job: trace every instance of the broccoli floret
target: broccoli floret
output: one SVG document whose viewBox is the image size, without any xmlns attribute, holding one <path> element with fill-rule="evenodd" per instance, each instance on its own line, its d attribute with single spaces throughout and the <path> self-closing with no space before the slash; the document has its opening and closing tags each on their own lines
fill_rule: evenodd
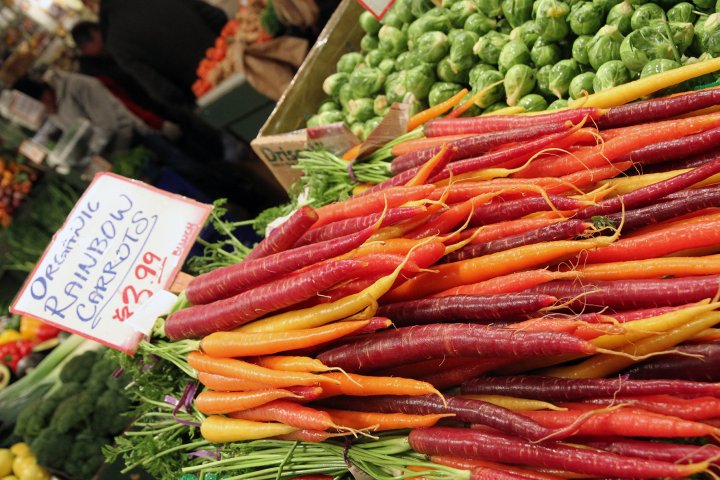
<svg viewBox="0 0 720 480">
<path fill-rule="evenodd" d="M 85 431 L 77 435 L 64 463 L 63 470 L 68 474 L 70 478 L 83 479 L 93 478 L 100 468 L 103 462 L 102 446 L 108 443 L 109 439 L 96 436 L 89 432 Z"/>
<path fill-rule="evenodd" d="M 27 439 L 38 436 L 43 429 L 47 426 L 60 400 L 47 399 L 47 400 L 41 398 L 24 406 L 17 418 L 14 430 L 14 434 Z"/>
<path fill-rule="evenodd" d="M 81 384 L 73 381 L 74 382 L 68 382 L 61 384 L 55 389 L 50 391 L 50 396 L 49 394 L 48 400 L 54 401 L 56 405 L 67 397 L 80 393 L 83 389 Z"/>
<path fill-rule="evenodd" d="M 104 384 L 107 380 L 110 377 L 117 367 L 115 361 L 106 354 L 102 354 L 98 356 L 97 360 L 93 366 L 89 377 L 88 382 Z"/>
<path fill-rule="evenodd" d="M 95 411 L 92 418 L 92 428 L 95 433 L 101 435 L 114 435 L 122 431 L 130 422 L 127 412 L 131 404 L 130 400 L 122 392 L 108 390 L 101 394 L 97 401 Z"/>
<path fill-rule="evenodd" d="M 97 360 L 97 353 L 94 351 L 86 351 L 81 354 L 74 357 L 63 367 L 60 373 L 60 380 L 63 382 L 69 382 L 73 381 L 83 383 L 88 377 L 93 367 Z"/>
<path fill-rule="evenodd" d="M 40 433 L 30 444 L 30 448 L 36 456 L 38 463 L 46 468 L 57 469 L 61 469 L 65 462 L 67 455 L 69 454 L 74 441 L 72 436 L 66 433 L 61 432 L 51 427 L 48 427 L 40 432 Z"/>
<path fill-rule="evenodd" d="M 67 398 L 60 403 L 53 414 L 50 424 L 50 426 L 56 429 L 62 433 L 66 433 L 78 426 L 82 426 L 89 421 L 95 409 L 95 402 L 96 396 L 89 391 L 84 391 Z"/>
</svg>

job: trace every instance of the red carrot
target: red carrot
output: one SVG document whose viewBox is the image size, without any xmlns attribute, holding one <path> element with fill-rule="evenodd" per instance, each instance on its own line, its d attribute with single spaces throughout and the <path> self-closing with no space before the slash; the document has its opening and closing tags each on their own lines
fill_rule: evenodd
<svg viewBox="0 0 720 480">
<path fill-rule="evenodd" d="M 507 435 L 484 430 L 452 428 L 448 427 L 432 427 L 412 430 L 409 435 L 410 444 L 414 450 L 427 455 L 453 455 L 470 458 L 485 459 L 502 462 L 542 467 L 558 468 L 564 470 L 604 477 L 639 478 L 655 478 L 660 477 L 683 478 L 706 469 L 707 463 L 681 465 L 665 462 L 630 458 L 602 451 L 572 447 L 557 443 L 538 444 Z"/>
<path fill-rule="evenodd" d="M 537 196 L 532 196 L 504 202 L 500 201 L 493 201 L 488 204 L 477 207 L 474 211 L 471 220 L 471 225 L 485 225 L 519 218 L 534 212 L 546 211 L 550 211 L 554 209 L 565 210 L 575 210 L 580 208 L 584 205 L 582 201 L 566 197 L 552 195 L 549 196 L 550 204 L 545 198 Z"/>
<path fill-rule="evenodd" d="M 466 221 L 468 217 L 474 209 L 486 203 L 499 194 L 499 192 L 493 192 L 479 195 L 464 202 L 453 206 L 433 216 L 428 222 L 404 234 L 408 238 L 419 239 L 434 235 L 449 233 L 452 229 Z"/>
<path fill-rule="evenodd" d="M 248 420 L 265 422 L 270 421 L 274 421 L 282 423 L 302 429 L 321 430 L 326 430 L 335 427 L 331 417 L 325 412 L 303 405 L 297 403 L 284 400 L 277 400 L 252 408 L 230 413 L 229 417 Z"/>
<path fill-rule="evenodd" d="M 682 444 L 665 443 L 628 439 L 620 437 L 609 437 L 596 439 L 590 438 L 580 440 L 584 445 L 628 457 L 634 457 L 676 463 L 688 463 L 710 461 L 716 460 L 720 455 L 720 448 L 714 445 L 707 444 L 702 446 Z"/>
<path fill-rule="evenodd" d="M 631 161 L 637 165 L 645 166 L 682 159 L 703 153 L 717 146 L 720 141 L 720 128 L 715 128 L 700 133 L 653 144 L 631 152 L 617 159 L 616 162 L 625 161 Z"/>
<path fill-rule="evenodd" d="M 267 237 L 257 244 L 249 254 L 245 257 L 244 261 L 260 258 L 287 250 L 297 241 L 300 236 L 316 222 L 319 217 L 313 208 L 308 206 L 303 206 L 294 213 L 281 225 L 273 230 Z"/>
<path fill-rule="evenodd" d="M 686 420 L 697 421 L 702 421 L 720 417 L 720 399 L 708 396 L 689 399 L 668 395 L 658 395 L 628 396 L 622 395 L 615 398 L 600 398 L 586 399 L 584 404 L 570 403 L 564 403 L 558 406 L 579 410 L 597 408 L 593 405 L 603 405 L 608 406 L 618 404 L 626 404 L 646 411 L 672 416 Z"/>
<path fill-rule="evenodd" d="M 555 272 L 548 270 L 543 269 L 539 270 L 534 270 L 517 272 L 512 274 L 497 277 L 484 281 L 472 284 L 455 287 L 432 296 L 437 297 L 442 297 L 456 295 L 484 295 L 497 294 L 516 293 L 550 281 L 565 278 L 573 278 L 576 274 L 573 272 Z"/>
<path fill-rule="evenodd" d="M 595 313 L 588 313 L 579 315 L 575 318 L 590 323 L 598 323 L 615 322 L 622 323 L 657 316 L 673 311 L 692 306 L 694 304 L 684 304 L 684 305 L 660 307 L 631 310 L 620 311 L 607 314 Z"/>
<path fill-rule="evenodd" d="M 465 364 L 457 367 L 419 377 L 419 379 L 432 385 L 439 389 L 447 389 L 452 387 L 456 387 L 483 374 L 508 365 L 514 363 L 515 360 L 504 358 L 482 358 L 471 361 L 466 360 Z"/>
<path fill-rule="evenodd" d="M 674 379 L 693 380 L 699 382 L 720 382 L 720 343 L 710 343 L 709 344 L 683 345 L 674 348 L 679 352 L 648 359 L 625 371 L 632 380 L 656 379 Z M 700 358 L 688 356 L 699 354 Z M 680 392 L 666 392 L 670 393 L 682 393 Z"/>
<path fill-rule="evenodd" d="M 164 325 L 165 334 L 171 339 L 199 338 L 214 332 L 230 330 L 271 312 L 293 305 L 316 295 L 318 291 L 324 290 L 338 283 L 356 276 L 365 264 L 356 260 L 340 260 L 314 265 L 305 270 L 210 304 L 194 306 L 176 311 L 167 318 Z"/>
<path fill-rule="evenodd" d="M 533 470 L 481 460 L 474 460 L 463 458 L 444 456 L 433 456 L 429 459 L 434 463 L 460 469 L 470 470 L 477 467 L 485 467 L 489 468 L 502 469 L 509 472 L 525 475 L 534 480 L 559 480 L 566 477 L 561 477 Z"/>
</svg>

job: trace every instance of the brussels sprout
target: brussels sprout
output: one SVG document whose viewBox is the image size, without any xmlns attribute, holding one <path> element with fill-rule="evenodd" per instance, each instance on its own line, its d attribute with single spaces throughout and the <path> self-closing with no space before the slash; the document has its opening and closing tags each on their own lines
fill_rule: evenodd
<svg viewBox="0 0 720 480">
<path fill-rule="evenodd" d="M 504 98 L 503 76 L 499 71 L 492 69 L 487 70 L 483 70 L 477 73 L 471 84 L 473 91 L 478 92 L 483 91 L 483 94 L 476 101 L 476 105 L 482 108 L 486 108 Z"/>
<path fill-rule="evenodd" d="M 379 69 L 371 67 L 364 68 L 357 68 L 351 73 L 348 83 L 352 89 L 352 92 L 355 98 L 369 97 L 376 93 L 382 88 L 385 78 L 385 76 Z"/>
<path fill-rule="evenodd" d="M 644 78 L 652 75 L 660 73 L 680 67 L 679 63 L 673 60 L 663 59 L 656 59 L 648 62 L 643 68 L 640 74 L 640 78 Z"/>
<path fill-rule="evenodd" d="M 420 17 L 430 10 L 434 7 L 434 5 L 431 0 L 410 0 L 410 11 L 414 17 Z"/>
<path fill-rule="evenodd" d="M 720 13 L 714 13 L 705 18 L 701 28 L 698 33 L 698 37 L 700 45 L 703 51 L 713 56 L 717 56 L 720 55 Z"/>
<path fill-rule="evenodd" d="M 322 86 L 323 90 L 328 96 L 335 97 L 338 95 L 341 87 L 348 82 L 350 75 L 344 72 L 339 72 L 332 74 L 325 79 Z"/>
<path fill-rule="evenodd" d="M 350 127 L 351 133 L 360 140 L 364 141 L 366 137 L 366 134 L 364 122 L 350 122 Z"/>
<path fill-rule="evenodd" d="M 373 67 L 377 67 L 381 61 L 385 59 L 388 56 L 382 51 L 378 49 L 368 52 L 366 55 L 363 62 L 365 66 Z M 353 69 L 348 73 L 352 73 Z"/>
<path fill-rule="evenodd" d="M 479 10 L 484 13 L 488 17 L 492 18 L 499 17 L 502 13 L 501 0 L 475 0 Z"/>
<path fill-rule="evenodd" d="M 675 22 L 687 22 L 694 23 L 697 19 L 697 14 L 693 12 L 695 7 L 690 3 L 686 2 L 682 2 L 677 4 L 668 10 L 666 14 L 668 21 Z"/>
<path fill-rule="evenodd" d="M 536 83 L 535 72 L 532 68 L 526 65 L 517 64 L 511 67 L 507 72 L 504 79 L 504 88 L 508 105 L 512 106 L 516 105 L 520 98 L 533 91 Z"/>
<path fill-rule="evenodd" d="M 474 2 L 470 0 L 462 0 L 450 6 L 448 16 L 452 25 L 456 28 L 463 28 L 466 21 L 473 13 L 477 12 L 478 8 Z"/>
<path fill-rule="evenodd" d="M 387 76 L 387 75 L 391 73 L 395 70 L 396 62 L 395 60 L 388 58 L 386 58 L 381 61 L 377 68 L 384 74 Z"/>
<path fill-rule="evenodd" d="M 405 89 L 419 99 L 423 99 L 427 98 L 431 87 L 436 81 L 435 72 L 433 66 L 428 64 L 422 64 L 407 71 L 405 79 Z"/>
<path fill-rule="evenodd" d="M 568 4 L 559 0 L 538 0 L 537 5 L 537 11 L 535 19 L 540 31 L 540 37 L 547 41 L 559 41 L 565 38 L 569 32 L 569 26 L 567 23 L 566 18 L 570 10 Z"/>
<path fill-rule="evenodd" d="M 592 72 L 585 72 L 587 73 L 582 73 L 573 78 L 570 83 L 568 92 L 571 99 L 575 99 L 594 93 L 593 84 L 596 74 Z"/>
<path fill-rule="evenodd" d="M 509 68 L 517 64 L 530 64 L 530 53 L 525 43 L 520 40 L 512 40 L 504 45 L 500 53 L 498 60 L 498 66 L 501 73 L 506 73 Z"/>
<path fill-rule="evenodd" d="M 524 42 L 528 49 L 531 49 L 540 36 L 540 32 L 536 22 L 532 20 L 530 20 L 515 28 L 510 33 L 511 40 L 520 40 Z"/>
<path fill-rule="evenodd" d="M 627 68 L 636 72 L 640 72 L 646 63 L 651 60 L 664 58 L 669 59 L 675 59 L 675 47 L 671 39 L 659 29 L 651 27 L 645 27 L 632 32 L 623 40 L 620 49 L 620 58 Z"/>
<path fill-rule="evenodd" d="M 498 21 L 496 28 L 499 33 L 508 34 L 508 36 L 511 32 L 513 28 L 507 20 L 507 19 L 503 18 Z"/>
<path fill-rule="evenodd" d="M 451 27 L 449 19 L 445 16 L 424 16 L 412 22 L 408 28 L 407 34 L 408 44 L 411 50 L 415 48 L 416 42 L 421 35 L 427 32 L 438 31 L 446 34 L 450 31 Z"/>
<path fill-rule="evenodd" d="M 442 8 L 448 9 L 450 8 L 457 3 L 463 0 L 441 0 L 441 2 L 440 3 Z"/>
<path fill-rule="evenodd" d="M 631 30 L 637 30 L 643 27 L 648 26 L 657 21 L 666 20 L 665 13 L 663 9 L 658 5 L 654 3 L 647 3 L 636 8 L 631 18 Z"/>
<path fill-rule="evenodd" d="M 552 69 L 552 65 L 547 65 L 538 69 L 536 74 L 536 78 L 537 88 L 538 92 L 545 96 L 553 95 L 549 89 L 550 75 Z"/>
<path fill-rule="evenodd" d="M 428 96 L 428 102 L 431 107 L 448 99 L 464 88 L 459 84 L 448 82 L 438 82 L 433 85 Z"/>
<path fill-rule="evenodd" d="M 450 46 L 447 35 L 438 31 L 425 33 L 418 38 L 415 50 L 418 56 L 423 62 L 432 63 L 437 63 L 448 54 Z"/>
<path fill-rule="evenodd" d="M 438 79 L 443 82 L 456 83 L 468 83 L 468 73 L 471 63 L 459 64 L 452 62 L 448 56 L 439 62 L 436 69 Z"/>
<path fill-rule="evenodd" d="M 374 109 L 374 100 L 370 98 L 360 98 L 358 99 L 351 99 L 348 103 L 348 114 L 354 118 L 357 121 L 363 122 L 375 116 Z"/>
<path fill-rule="evenodd" d="M 524 112 L 533 112 L 542 111 L 546 109 L 548 105 L 547 101 L 541 95 L 535 94 L 529 94 L 522 97 L 518 102 L 519 106 L 523 107 Z"/>
<path fill-rule="evenodd" d="M 704 10 L 710 10 L 715 6 L 715 2 L 712 0 L 693 0 L 694 5 L 698 8 Z"/>
<path fill-rule="evenodd" d="M 468 81 L 469 85 L 474 89 L 479 75 L 481 72 L 489 70 L 495 70 L 495 68 L 491 65 L 483 63 L 479 63 L 474 65 L 469 72 Z"/>
<path fill-rule="evenodd" d="M 689 48 L 693 41 L 695 33 L 694 26 L 692 23 L 686 22 L 669 22 L 667 23 L 661 22 L 651 26 L 666 36 L 669 29 L 672 41 L 676 48 L 678 53 L 675 59 L 677 61 L 679 56 L 683 55 L 685 51 Z"/>
<path fill-rule="evenodd" d="M 359 64 L 364 60 L 363 55 L 358 52 L 349 52 L 342 55 L 336 64 L 336 68 L 337 72 L 351 73 L 355 68 Z"/>
<path fill-rule="evenodd" d="M 555 43 L 549 43 L 539 38 L 534 44 L 530 53 L 530 57 L 534 65 L 539 68 L 548 65 L 553 65 L 562 59 L 562 51 L 559 45 Z"/>
<path fill-rule="evenodd" d="M 449 44 L 450 43 L 451 45 L 455 40 L 457 36 L 464 32 L 464 30 L 456 28 L 454 28 L 450 30 L 450 31 L 447 35 Z"/>
<path fill-rule="evenodd" d="M 611 60 L 620 60 L 620 48 L 623 42 L 623 37 L 616 26 L 612 25 L 606 25 L 600 29 L 592 39 L 588 42 L 587 47 L 588 60 L 591 66 L 596 70 L 604 63 Z"/>
<path fill-rule="evenodd" d="M 317 114 L 318 113 L 323 113 L 329 111 L 334 111 L 339 110 L 339 106 L 335 101 L 331 100 L 326 100 L 319 106 Z"/>
<path fill-rule="evenodd" d="M 489 32 L 478 40 L 478 42 L 474 45 L 473 52 L 484 62 L 490 64 L 497 65 L 501 49 L 511 40 L 508 35 L 496 32 Z"/>
<path fill-rule="evenodd" d="M 388 56 L 394 57 L 407 50 L 407 36 L 398 28 L 387 25 L 383 25 L 378 33 L 379 43 L 378 49 L 383 52 Z"/>
<path fill-rule="evenodd" d="M 410 23 L 415 17 L 411 10 L 411 6 L 412 0 L 395 0 L 393 6 L 391 7 L 398 19 L 404 23 Z"/>
<path fill-rule="evenodd" d="M 549 104 L 546 110 L 550 111 L 551 110 L 555 110 L 567 108 L 569 103 L 567 99 L 558 99 Z"/>
<path fill-rule="evenodd" d="M 365 122 L 365 138 L 367 138 L 378 126 L 382 121 L 383 120 L 381 117 L 377 116 L 370 119 Z"/>
<path fill-rule="evenodd" d="M 623 1 L 624 0 L 593 0 L 593 4 L 594 3 L 599 7 L 600 7 L 603 12 L 603 14 L 607 14 L 612 8 Z"/>
<path fill-rule="evenodd" d="M 507 104 L 503 102 L 498 102 L 491 105 L 484 110 L 482 114 L 484 115 L 491 114 L 496 111 L 508 108 Z"/>
<path fill-rule="evenodd" d="M 320 114 L 315 114 L 308 118 L 306 122 L 306 126 L 310 128 L 319 126 L 320 124 Z"/>
<path fill-rule="evenodd" d="M 317 114 L 317 122 L 316 126 L 325 125 L 344 121 L 345 116 L 342 111 L 337 110 L 329 111 Z"/>
<path fill-rule="evenodd" d="M 469 32 L 473 32 L 480 36 L 481 36 L 495 29 L 497 22 L 493 19 L 489 18 L 482 12 L 476 12 L 469 16 L 464 25 L 463 29 Z"/>
<path fill-rule="evenodd" d="M 517 27 L 532 19 L 533 1 L 531 0 L 502 0 L 501 7 L 505 17 L 513 27 Z"/>
<path fill-rule="evenodd" d="M 360 47 L 362 52 L 368 52 L 377 49 L 379 45 L 379 40 L 377 36 L 372 34 L 365 34 L 361 39 L 360 43 Z"/>
<path fill-rule="evenodd" d="M 404 52 L 397 57 L 396 62 L 396 68 L 399 69 L 409 70 L 409 69 L 424 63 L 416 51 L 412 51 L 408 52 Z"/>
<path fill-rule="evenodd" d="M 631 19 L 634 12 L 634 8 L 628 0 L 626 0 L 611 8 L 607 16 L 606 24 L 616 26 L 619 31 L 622 35 L 627 35 L 632 31 L 631 24 Z"/>
<path fill-rule="evenodd" d="M 600 66 L 596 74 L 593 84 L 593 89 L 596 93 L 606 89 L 627 83 L 630 79 L 629 71 L 623 62 L 618 60 L 612 60 Z"/>
<path fill-rule="evenodd" d="M 481 108 L 474 104 L 473 103 L 466 111 L 459 116 L 462 117 L 475 117 L 481 115 L 483 111 Z"/>
<path fill-rule="evenodd" d="M 561 60 L 553 66 L 550 72 L 549 88 L 550 92 L 558 98 L 563 98 L 567 95 L 571 81 L 575 77 L 580 73 L 578 64 L 574 60 L 571 59 L 567 60 Z"/>
<path fill-rule="evenodd" d="M 389 104 L 403 102 L 405 97 L 408 93 L 405 83 L 407 76 L 407 71 L 401 71 L 396 73 L 391 74 L 384 86 L 386 96 Z"/>
<path fill-rule="evenodd" d="M 591 2 L 581 2 L 574 5 L 568 16 L 568 20 L 571 30 L 577 35 L 590 35 L 595 33 L 603 25 L 603 12 L 600 7 Z"/>
<path fill-rule="evenodd" d="M 386 95 L 377 95 L 373 101 L 373 111 L 376 116 L 384 116 L 387 112 L 390 106 L 390 104 Z"/>
<path fill-rule="evenodd" d="M 451 43 L 450 52 L 449 56 L 452 61 L 459 64 L 464 64 L 468 62 L 474 63 L 474 55 L 473 48 L 479 39 L 480 38 L 475 32 L 460 31 L 460 32 Z"/>
<path fill-rule="evenodd" d="M 348 81 L 348 83 L 343 84 L 339 91 L 338 96 L 338 101 L 341 106 L 343 110 L 347 110 L 348 106 L 348 102 L 354 97 L 353 91 Z"/>
<path fill-rule="evenodd" d="M 360 26 L 364 32 L 372 35 L 377 34 L 381 26 L 380 22 L 376 19 L 372 13 L 368 11 L 363 11 L 359 17 L 359 22 Z"/>
<path fill-rule="evenodd" d="M 581 65 L 589 65 L 587 45 L 594 38 L 586 35 L 581 35 L 576 38 L 573 43 L 571 49 L 571 57 Z"/>
<path fill-rule="evenodd" d="M 389 26 L 400 29 L 403 25 L 403 23 L 394 11 L 395 10 L 391 9 L 381 18 L 380 23 L 384 26 Z"/>
</svg>

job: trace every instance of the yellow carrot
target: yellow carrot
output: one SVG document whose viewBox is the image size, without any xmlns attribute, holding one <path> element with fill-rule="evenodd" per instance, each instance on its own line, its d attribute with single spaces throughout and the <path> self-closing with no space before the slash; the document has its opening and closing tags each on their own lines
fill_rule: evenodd
<svg viewBox="0 0 720 480">
<path fill-rule="evenodd" d="M 557 411 L 568 410 L 565 408 L 559 407 L 551 403 L 539 400 L 500 395 L 483 394 L 481 395 L 462 395 L 461 398 L 484 401 L 513 411 L 553 410 Z"/>
<path fill-rule="evenodd" d="M 289 434 L 300 429 L 279 423 L 259 422 L 230 418 L 218 415 L 210 415 L 202 422 L 200 430 L 202 437 L 211 442 L 218 443 L 235 442 L 266 438 Z"/>
</svg>

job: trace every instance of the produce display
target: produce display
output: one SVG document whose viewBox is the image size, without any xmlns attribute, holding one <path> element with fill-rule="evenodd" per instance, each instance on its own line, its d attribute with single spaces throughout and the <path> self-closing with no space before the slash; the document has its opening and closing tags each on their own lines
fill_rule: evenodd
<svg viewBox="0 0 720 480">
<path fill-rule="evenodd" d="M 7 448 L 0 448 L 0 478 L 11 480 L 49 480 L 53 477 L 48 470 L 37 463 L 37 459 L 34 453 L 26 443 L 22 442 L 18 442 Z"/>
<path fill-rule="evenodd" d="M 25 316 L 21 317 L 12 317 L 1 323 L 0 336 L 0 369 L 4 366 L 10 369 L 3 374 L 3 379 L 9 381 L 11 374 L 16 376 L 24 374 L 27 369 L 33 366 L 33 361 L 43 358 L 44 354 L 38 351 L 33 358 L 33 351 L 39 344 L 55 338 L 59 335 L 60 330 L 37 320 Z"/>
<path fill-rule="evenodd" d="M 581 107 L 542 114 L 453 118 L 452 107 L 462 108 L 462 94 L 410 119 L 407 131 L 422 131 L 425 137 L 403 135 L 374 152 L 355 148 L 341 159 L 328 152 L 307 152 L 305 158 L 330 157 L 351 172 L 377 157 L 393 158 L 387 180 L 355 186 L 343 201 L 300 207 L 251 250 L 239 246 L 222 261 L 233 239 L 206 246 L 207 269 L 192 280 L 171 313 L 158 322 L 151 338 L 140 345 L 138 358 L 116 355 L 125 373 L 132 376 L 136 423 L 105 451 L 110 461 L 122 456 L 128 470 L 139 465 L 156 478 L 299 479 L 423 479 L 704 478 L 717 468 L 720 409 L 720 310 L 720 219 L 720 138 L 719 87 L 633 103 L 627 102 L 720 69 L 720 60 L 709 60 L 589 95 Z"/>
<path fill-rule="evenodd" d="M 28 169 L 17 163 L 0 158 L 0 227 L 8 227 L 12 220 L 12 214 L 20 205 L 30 192 L 33 183 L 36 179 L 36 175 Z"/>
<path fill-rule="evenodd" d="M 637 79 L 660 73 L 720 54 L 716 37 L 720 19 L 715 3 L 699 0 L 694 2 L 609 0 L 443 0 L 439 6 L 429 0 L 397 0 L 379 23 L 368 11 L 360 15 L 359 22 L 365 33 L 360 43 L 360 51 L 346 53 L 337 61 L 337 71 L 324 81 L 323 90 L 330 97 L 307 122 L 308 127 L 344 121 L 361 140 L 366 138 L 394 102 L 408 102 L 412 114 L 440 103 L 467 87 L 476 94 L 473 104 L 463 115 L 472 116 L 513 107 L 518 111 L 532 112 L 566 107 L 568 102 Z M 681 91 L 693 86 L 689 82 L 675 89 Z"/>
</svg>

